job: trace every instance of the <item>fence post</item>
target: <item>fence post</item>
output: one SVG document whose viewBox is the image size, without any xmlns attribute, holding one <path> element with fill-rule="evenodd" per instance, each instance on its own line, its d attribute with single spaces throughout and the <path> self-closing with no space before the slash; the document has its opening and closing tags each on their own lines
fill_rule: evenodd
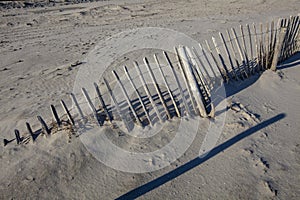
<svg viewBox="0 0 300 200">
<path fill-rule="evenodd" d="M 271 67 L 270 69 L 274 71 L 276 71 L 276 67 L 278 63 L 279 58 L 281 54 L 283 43 L 287 30 L 287 28 L 285 27 L 281 27 L 278 40 L 277 39 L 274 51 L 274 55 Z"/>
<path fill-rule="evenodd" d="M 182 70 L 186 73 L 187 83 L 188 81 L 190 88 L 191 86 L 192 95 L 193 94 L 196 101 L 197 106 L 196 109 L 198 108 L 199 112 L 201 117 L 207 117 L 207 112 L 205 108 L 205 106 L 202 99 L 203 98 L 200 91 L 195 78 L 193 74 L 192 69 L 187 56 L 185 47 L 181 46 L 178 49 L 178 54 L 182 59 L 183 66 Z M 193 97 L 191 94 L 191 98 L 193 98 Z"/>
</svg>

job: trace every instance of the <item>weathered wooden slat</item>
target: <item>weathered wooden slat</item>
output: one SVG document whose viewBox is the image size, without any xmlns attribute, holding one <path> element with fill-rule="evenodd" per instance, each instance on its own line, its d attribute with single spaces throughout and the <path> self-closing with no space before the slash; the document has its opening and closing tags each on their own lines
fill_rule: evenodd
<svg viewBox="0 0 300 200">
<path fill-rule="evenodd" d="M 181 58 L 177 48 L 175 47 L 174 46 L 175 53 L 177 57 L 177 59 L 181 73 L 187 89 L 189 97 L 191 101 L 192 106 L 196 114 L 198 114 L 198 109 L 195 102 L 194 101 L 193 95 L 189 84 L 184 70 L 182 58 Z M 199 114 L 200 116 L 200 113 Z"/>
<path fill-rule="evenodd" d="M 282 19 L 279 19 L 278 23 L 278 27 L 277 30 L 278 28 L 277 35 L 277 40 L 279 40 L 279 38 L 280 32 L 283 27 L 286 27 L 285 23 L 285 19 L 284 18 L 280 18 Z M 281 50 L 280 49 L 280 54 L 278 55 L 279 57 L 277 63 L 281 62 L 281 58 L 282 58 L 281 54 Z M 276 49 L 276 45 L 278 41 L 276 41 L 275 48 L 273 49 Z"/>
<path fill-rule="evenodd" d="M 80 107 L 76 98 L 75 94 L 71 93 L 70 95 L 73 101 L 73 103 L 74 103 L 77 110 L 81 118 L 81 119 L 85 119 L 84 115 Z"/>
<path fill-rule="evenodd" d="M 16 140 L 17 144 L 20 144 L 22 141 L 22 139 L 21 139 L 19 130 L 15 129 L 14 132 L 15 132 Z"/>
<path fill-rule="evenodd" d="M 84 88 L 82 88 L 82 92 L 90 108 L 97 123 L 97 124 L 101 125 L 99 119 L 98 121 L 97 111 L 94 105 L 91 100 L 89 95 L 86 89 Z"/>
<path fill-rule="evenodd" d="M 46 123 L 41 116 L 37 116 L 38 121 L 39 121 L 42 126 L 42 130 L 46 132 L 44 133 L 47 133 L 47 135 L 50 135 L 51 131 L 48 127 Z"/>
<path fill-rule="evenodd" d="M 291 34 L 291 45 L 290 43 L 291 47 L 291 54 L 293 54 L 297 51 L 295 51 L 296 43 L 296 36 L 298 32 L 300 24 L 299 26 L 299 16 L 295 16 L 294 25 L 293 30 Z"/>
<path fill-rule="evenodd" d="M 102 108 L 103 109 L 105 114 L 109 121 L 110 122 L 112 122 L 112 118 L 109 113 L 106 106 L 104 101 L 100 92 L 100 90 L 97 84 L 95 83 L 94 82 L 94 86 L 99 100 Z"/>
<path fill-rule="evenodd" d="M 275 49 L 274 56 L 272 63 L 271 70 L 276 71 L 276 67 L 278 63 L 279 59 L 279 58 L 281 54 L 282 47 L 286 32 L 286 28 L 281 28 L 278 40 L 277 41 Z"/>
<path fill-rule="evenodd" d="M 144 111 L 145 115 L 146 116 L 148 121 L 151 126 L 153 126 L 153 124 L 150 117 L 145 105 L 143 101 L 139 91 L 138 90 L 131 77 L 126 66 L 124 66 L 124 71 L 127 77 L 127 78 L 129 81 L 135 92 L 136 93 L 140 103 Z"/>
<path fill-rule="evenodd" d="M 231 79 L 232 78 L 226 65 L 223 57 L 222 56 L 216 40 L 216 38 L 212 37 L 212 40 L 215 47 L 216 51 L 218 55 L 218 57 L 223 67 L 222 69 L 220 66 L 221 70 L 221 71 L 224 77 L 225 77 L 225 81 L 228 82 L 230 78 Z"/>
<path fill-rule="evenodd" d="M 159 87 L 156 79 L 152 70 L 152 68 L 151 68 L 147 58 L 145 56 L 143 60 L 146 66 L 150 76 L 152 80 L 157 93 L 162 104 L 164 108 L 168 119 L 171 119 L 171 116 L 167 106 L 163 97 L 161 91 Z"/>
<path fill-rule="evenodd" d="M 95 107 L 92 102 L 86 89 L 84 88 L 82 88 L 82 92 L 91 110 L 94 114 L 94 116 L 97 112 Z"/>
<path fill-rule="evenodd" d="M 29 135 L 30 134 L 32 142 L 34 142 L 35 138 L 34 136 L 34 132 L 33 132 L 31 127 L 29 123 L 27 121 L 26 123 L 26 127 L 28 131 Z"/>
<path fill-rule="evenodd" d="M 287 27 L 286 40 L 287 44 L 286 45 L 291 41 L 289 41 L 290 39 L 290 34 L 292 30 L 293 23 L 293 19 L 291 15 L 290 18 L 289 17 Z"/>
<path fill-rule="evenodd" d="M 246 26 L 248 34 L 249 43 L 250 51 L 250 57 L 249 61 L 250 69 L 250 73 L 252 74 L 256 73 L 254 71 L 254 61 L 253 46 L 252 36 L 253 34 L 252 35 L 251 30 L 249 24 L 246 24 Z"/>
<path fill-rule="evenodd" d="M 274 20 L 272 20 L 271 23 L 271 27 L 270 32 L 271 30 L 270 41 L 268 49 L 269 47 L 269 53 L 270 67 L 272 63 L 271 63 L 273 59 L 274 53 L 274 46 L 273 48 L 274 40 Z"/>
<path fill-rule="evenodd" d="M 284 18 L 283 20 L 283 24 L 282 27 L 287 27 L 287 19 Z"/>
<path fill-rule="evenodd" d="M 207 83 L 206 83 L 204 78 L 203 75 L 200 70 L 200 66 L 198 66 L 198 62 L 197 64 L 195 57 L 197 56 L 188 48 L 186 48 L 187 54 L 190 58 L 193 66 L 193 69 L 195 69 L 195 74 L 197 74 L 200 81 L 200 83 L 202 87 L 204 90 L 205 95 L 208 97 L 212 96 L 211 95 L 209 90 L 208 87 Z"/>
<path fill-rule="evenodd" d="M 120 117 L 120 118 L 124 124 L 127 130 L 130 131 L 130 129 L 126 120 L 125 118 L 124 120 L 124 117 L 121 112 L 121 110 L 115 97 L 109 85 L 108 81 L 104 78 L 103 79 L 104 83 L 106 86 L 109 94 L 112 99 L 118 113 Z"/>
<path fill-rule="evenodd" d="M 247 79 L 249 76 L 249 74 L 247 72 L 246 62 L 246 58 L 244 56 L 240 43 L 235 30 L 234 28 L 231 28 L 232 33 L 234 37 L 235 42 L 238 50 L 238 52 L 240 56 L 241 61 L 242 61 L 243 68 L 243 72 L 245 75 Z"/>
<path fill-rule="evenodd" d="M 177 85 L 179 89 L 180 95 L 182 99 L 182 101 L 184 105 L 184 107 L 187 113 L 187 115 L 191 115 L 190 109 L 189 109 L 186 98 L 178 77 L 175 71 L 174 67 L 171 62 L 166 52 L 164 50 L 163 52 L 164 56 L 170 68 L 176 83 L 177 83 Z M 181 113 L 181 116 L 183 116 L 183 113 Z"/>
<path fill-rule="evenodd" d="M 244 27 L 241 25 L 240 24 L 240 29 L 242 41 L 242 51 L 244 55 L 245 61 L 246 70 L 248 75 L 250 76 L 251 74 L 251 69 L 249 68 L 251 68 L 248 56 L 248 54 L 246 42 L 244 31 Z"/>
<path fill-rule="evenodd" d="M 175 110 L 177 115 L 177 117 L 181 117 L 180 111 L 179 110 L 177 106 L 177 104 L 175 100 L 171 90 L 170 89 L 169 85 L 161 68 L 161 66 L 157 57 L 155 53 L 154 55 L 154 59 L 156 63 L 161 75 L 168 92 L 170 97 Z"/>
<path fill-rule="evenodd" d="M 146 83 L 144 77 L 140 68 L 137 62 L 134 62 L 134 65 L 137 72 L 140 78 L 140 82 L 141 81 L 147 96 L 148 96 L 148 98 L 160 122 L 163 122 L 164 120 L 161 116 L 156 104 L 155 103 L 152 96 Z"/>
<path fill-rule="evenodd" d="M 70 113 L 70 112 L 65 103 L 62 99 L 60 102 L 64 110 L 67 115 L 68 118 L 72 125 L 75 125 L 75 122 L 73 118 Z"/>
<path fill-rule="evenodd" d="M 230 54 L 230 52 L 227 45 L 223 35 L 220 31 L 219 34 L 219 36 L 222 42 L 223 46 L 224 49 L 229 61 L 231 67 L 231 71 L 233 74 L 235 79 L 238 80 L 238 76 L 237 76 L 235 67 L 234 66 L 232 58 Z"/>
<path fill-rule="evenodd" d="M 205 42 L 211 57 L 213 59 L 214 63 L 216 66 L 220 74 L 225 82 L 227 82 L 227 80 L 226 76 L 224 72 L 221 68 L 220 65 L 217 60 L 213 53 L 212 48 L 211 48 L 209 43 L 206 39 Z"/>
<path fill-rule="evenodd" d="M 185 47 L 181 46 L 178 48 L 178 52 L 180 56 L 183 66 L 185 74 L 186 74 L 187 80 L 188 81 L 192 92 L 197 103 L 197 108 L 198 106 L 199 112 L 201 117 L 207 117 L 207 112 L 204 104 L 202 95 L 197 84 L 197 82 L 194 75 L 193 74 L 192 69 L 190 65 L 189 60 L 186 53 Z"/>
<path fill-rule="evenodd" d="M 245 34 L 244 33 L 244 29 L 243 25 L 240 25 L 240 29 L 242 41 L 242 46 L 245 56 L 247 56 L 248 55 L 246 43 Z"/>
<path fill-rule="evenodd" d="M 205 82 L 207 86 L 213 83 L 212 82 L 210 75 L 207 70 L 201 58 L 198 53 L 194 47 L 192 47 L 192 49 L 196 57 L 199 62 L 198 69 L 202 75 Z M 204 74 L 201 69 L 204 69 L 202 70 L 206 73 Z"/>
<path fill-rule="evenodd" d="M 255 38 L 255 48 L 256 52 L 255 50 L 256 64 L 256 72 L 259 72 L 261 67 L 261 62 L 259 50 L 259 41 L 256 28 L 256 26 L 253 22 L 254 37 L 255 35 L 254 40 Z"/>
<path fill-rule="evenodd" d="M 212 65 L 209 60 L 205 50 L 202 45 L 203 44 L 199 43 L 200 50 L 201 50 L 204 57 L 212 73 L 214 77 L 218 77 L 217 76 L 212 66 Z"/>
<path fill-rule="evenodd" d="M 199 81 L 198 88 L 201 94 L 201 98 L 206 111 L 208 117 L 214 117 L 215 115 L 215 111 L 214 106 L 211 100 L 211 95 L 207 85 L 204 80 L 201 73 L 198 69 L 200 68 L 197 63 L 195 58 L 196 56 L 187 46 L 185 49 L 188 57 L 190 58 L 191 64 L 191 68 L 193 73 L 195 77 L 196 83 L 198 79 Z"/>
<path fill-rule="evenodd" d="M 261 69 L 262 71 L 266 69 L 265 60 L 265 54 L 266 56 L 264 49 L 265 49 L 264 46 L 264 33 L 263 24 L 261 23 L 259 24 L 260 30 L 260 42 L 259 40 L 260 45 L 259 43 L 260 48 L 259 53 L 260 51 L 260 56 L 259 56 L 261 60 Z"/>
<path fill-rule="evenodd" d="M 266 61 L 266 69 L 269 69 L 269 24 L 267 21 L 266 26 L 266 34 L 265 43 L 266 41 L 265 47 Z"/>
<path fill-rule="evenodd" d="M 251 75 L 251 67 L 250 63 L 249 58 L 247 47 L 246 40 L 246 35 L 244 33 L 244 27 L 242 26 L 240 26 L 240 28 L 243 44 L 242 42 L 243 46 L 243 50 L 246 64 L 246 69 L 249 76 Z"/>
<path fill-rule="evenodd" d="M 287 35 L 286 33 L 288 32 L 288 19 L 283 18 L 285 19 L 283 19 L 283 24 L 280 29 L 281 32 L 282 27 L 283 28 L 286 28 L 285 33 L 285 38 L 284 36 L 283 40 L 281 44 L 281 47 L 279 57 L 278 63 L 281 63 L 284 59 L 285 54 L 284 56 L 285 50 L 284 52 L 285 46 Z M 279 33 L 279 38 L 280 36 L 280 32 Z"/>
<path fill-rule="evenodd" d="M 131 110 L 131 111 L 133 114 L 137 123 L 138 123 L 138 125 L 142 126 L 142 124 L 132 104 L 129 96 L 125 88 L 116 72 L 113 70 L 112 72 L 116 79 L 122 91 L 126 101 Z"/>
<path fill-rule="evenodd" d="M 285 37 L 283 41 L 282 48 L 283 50 L 281 52 L 281 59 L 279 60 L 283 60 L 281 61 L 285 60 L 288 54 L 287 48 L 288 46 L 289 40 L 289 36 L 291 23 L 291 19 L 286 19 L 286 21 L 285 26 L 287 30 L 286 31 Z"/>
<path fill-rule="evenodd" d="M 54 105 L 50 105 L 50 106 L 52 113 L 54 119 L 59 127 L 61 126 L 61 122 L 57 113 L 56 109 L 55 109 Z"/>
<path fill-rule="evenodd" d="M 237 50 L 236 52 L 234 47 L 233 40 L 234 39 L 232 39 L 229 31 L 227 29 L 226 31 L 228 39 L 228 40 L 230 43 L 231 50 L 233 54 L 236 65 L 236 67 L 237 71 L 240 76 L 241 79 L 244 79 L 244 76 L 241 69 L 240 70 L 240 66 L 237 56 L 238 58 L 237 54 Z"/>
<path fill-rule="evenodd" d="M 295 39 L 294 34 L 295 36 L 295 31 L 297 28 L 298 20 L 298 16 L 295 16 L 294 19 L 294 21 L 290 37 L 290 45 L 289 43 L 290 54 L 293 55 L 295 53 L 294 50 Z"/>
</svg>

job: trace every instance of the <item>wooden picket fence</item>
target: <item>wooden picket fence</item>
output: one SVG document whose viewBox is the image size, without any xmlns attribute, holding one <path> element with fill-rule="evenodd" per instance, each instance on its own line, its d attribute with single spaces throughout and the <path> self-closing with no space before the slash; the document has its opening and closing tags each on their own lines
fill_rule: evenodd
<svg viewBox="0 0 300 200">
<path fill-rule="evenodd" d="M 214 117 L 214 104 L 211 98 L 211 92 L 219 79 L 223 83 L 227 83 L 230 81 L 236 81 L 243 80 L 256 73 L 260 73 L 265 70 L 269 69 L 276 70 L 276 66 L 300 50 L 299 16 L 292 16 L 285 19 L 279 19 L 276 24 L 274 21 L 264 24 L 240 26 L 239 30 L 232 28 L 224 33 L 219 33 L 218 37 L 213 37 L 211 40 L 199 45 L 199 49 L 180 46 L 174 48 L 173 61 L 169 52 L 162 52 L 164 59 L 164 67 L 155 53 L 154 58 L 157 65 L 155 69 L 159 71 L 158 75 L 154 73 L 154 68 L 150 66 L 148 59 L 144 58 L 144 65 L 151 78 L 156 92 L 156 96 L 163 108 L 163 112 L 159 111 L 154 98 L 145 82 L 144 76 L 138 63 L 134 62 L 134 67 L 138 73 L 141 85 L 143 85 L 148 105 L 145 103 L 145 99 L 140 93 L 134 80 L 126 67 L 123 69 L 128 81 L 135 92 L 137 97 L 134 101 L 138 101 L 144 117 L 142 118 L 136 107 L 128 94 L 127 89 L 116 71 L 113 71 L 113 75 L 122 92 L 127 106 L 134 124 L 141 126 L 153 126 L 155 122 L 151 119 L 149 110 L 152 109 L 161 123 L 174 117 L 182 117 L 186 115 L 198 115 L 202 117 Z M 126 128 L 130 131 L 128 121 L 122 112 L 120 104 L 117 100 L 111 88 L 111 83 L 103 77 L 103 82 L 106 87 L 106 91 L 100 91 L 99 85 L 94 83 L 96 93 L 96 97 L 91 99 L 86 89 L 82 87 L 82 93 L 93 114 L 88 116 L 83 113 L 75 95 L 71 93 L 71 97 L 74 107 L 70 108 L 62 99 L 60 103 L 65 113 L 60 117 L 54 105 L 49 105 L 53 118 L 51 123 L 47 123 L 41 116 L 36 116 L 42 128 L 34 132 L 30 124 L 26 123 L 27 131 L 21 132 L 15 128 L 14 132 L 16 137 L 11 140 L 4 139 L 4 146 L 10 142 L 16 140 L 17 144 L 25 143 L 29 141 L 34 141 L 40 133 L 50 136 L 55 130 L 67 128 L 68 130 L 75 131 L 78 124 L 83 124 L 88 120 L 92 119 L 101 126 L 108 124 L 113 125 L 115 120 L 123 121 Z M 178 95 L 172 90 L 165 76 L 166 72 L 166 67 L 177 85 Z M 167 102 L 162 91 L 156 80 L 158 76 L 162 77 L 164 83 L 164 87 L 169 98 L 169 102 Z M 108 104 L 105 95 L 112 99 L 112 103 Z M 99 102 L 99 106 L 92 104 L 95 99 Z M 71 111 L 77 111 L 76 115 L 72 115 Z M 115 110 L 118 116 L 111 110 Z"/>
</svg>

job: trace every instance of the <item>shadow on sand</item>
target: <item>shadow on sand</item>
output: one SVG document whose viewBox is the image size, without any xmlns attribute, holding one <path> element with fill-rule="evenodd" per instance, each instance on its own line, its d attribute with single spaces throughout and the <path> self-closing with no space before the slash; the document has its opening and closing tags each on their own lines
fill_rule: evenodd
<svg viewBox="0 0 300 200">
<path fill-rule="evenodd" d="M 202 158 L 196 157 L 196 158 L 177 168 L 169 172 L 164 175 L 157 178 L 145 184 L 140 186 L 117 198 L 118 200 L 133 199 L 137 198 L 166 183 L 192 169 L 200 165 L 236 143 L 247 137 L 264 128 L 270 125 L 271 124 L 275 123 L 282 119 L 286 116 L 283 112 L 269 119 L 264 121 L 257 125 L 249 129 L 230 139 L 211 150 L 206 156 Z"/>
</svg>

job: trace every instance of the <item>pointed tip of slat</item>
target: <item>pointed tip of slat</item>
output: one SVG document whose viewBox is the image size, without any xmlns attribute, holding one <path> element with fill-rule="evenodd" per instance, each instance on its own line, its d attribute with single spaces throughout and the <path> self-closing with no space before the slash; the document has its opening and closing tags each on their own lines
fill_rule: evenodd
<svg viewBox="0 0 300 200">
<path fill-rule="evenodd" d="M 147 57 L 143 57 L 143 61 L 148 63 L 148 61 Z"/>
<path fill-rule="evenodd" d="M 3 139 L 4 146 L 6 146 L 10 141 L 6 139 Z"/>
<path fill-rule="evenodd" d="M 111 71 L 113 75 L 118 79 L 116 80 L 120 80 L 120 79 L 118 75 L 115 70 L 113 70 Z"/>
<path fill-rule="evenodd" d="M 128 73 L 128 70 L 126 65 L 124 65 L 123 68 L 126 73 Z"/>
</svg>

